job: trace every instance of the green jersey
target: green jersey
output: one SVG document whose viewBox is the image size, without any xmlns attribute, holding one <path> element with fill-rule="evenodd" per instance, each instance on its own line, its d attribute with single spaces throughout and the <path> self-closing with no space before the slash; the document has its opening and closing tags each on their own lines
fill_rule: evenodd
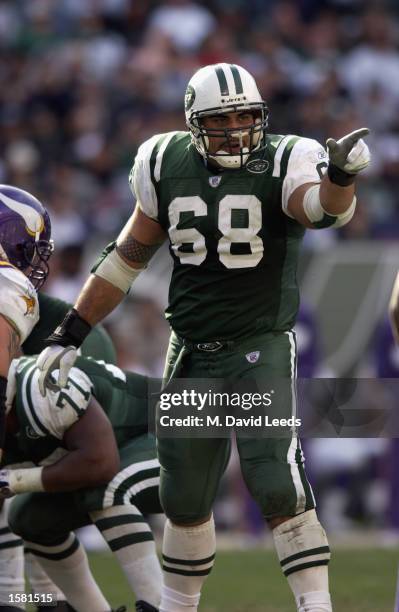
<svg viewBox="0 0 399 612">
<path fill-rule="evenodd" d="M 147 377 L 124 371 L 112 364 L 104 364 L 89 358 L 79 357 L 71 370 L 66 387 L 58 392 L 48 392 L 43 399 L 38 388 L 38 370 L 36 366 L 36 358 L 25 356 L 13 362 L 9 372 L 9 379 L 14 376 L 16 385 L 16 408 L 19 427 L 18 433 L 11 437 L 7 436 L 4 461 L 5 465 L 30 461 L 35 464 L 48 465 L 54 462 L 67 452 L 63 444 L 64 433 L 85 413 L 92 396 L 96 398 L 111 422 L 119 449 L 128 441 L 147 432 L 148 427 L 147 404 Z"/>
<path fill-rule="evenodd" d="M 254 153 L 243 169 L 217 171 L 213 166 L 207 165 L 191 143 L 188 132 L 174 132 L 155 136 L 140 147 L 130 177 L 132 189 L 144 213 L 159 222 L 169 236 L 171 253 L 174 263 L 166 314 L 173 329 L 181 336 L 194 341 L 228 340 L 264 332 L 289 330 L 294 325 L 299 303 L 296 273 L 299 248 L 305 228 L 291 217 L 287 210 L 288 198 L 298 186 L 309 182 L 318 183 L 321 179 L 321 168 L 326 166 L 326 152 L 317 141 L 293 136 L 267 135 L 267 148 L 262 155 Z"/>
<path fill-rule="evenodd" d="M 22 346 L 24 353 L 29 355 L 40 353 L 45 347 L 45 340 L 62 321 L 71 306 L 63 301 L 39 292 L 37 297 L 39 302 L 40 316 L 39 320 Z M 108 363 L 116 363 L 116 353 L 111 339 L 105 330 L 102 326 L 96 326 L 90 333 L 82 345 L 80 350 L 82 355 L 104 360 Z"/>
</svg>

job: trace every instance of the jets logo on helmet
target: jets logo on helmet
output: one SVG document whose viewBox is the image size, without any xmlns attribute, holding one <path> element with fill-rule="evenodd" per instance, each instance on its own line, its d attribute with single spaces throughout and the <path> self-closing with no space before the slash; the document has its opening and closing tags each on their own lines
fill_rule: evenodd
<svg viewBox="0 0 399 612">
<path fill-rule="evenodd" d="M 195 91 L 192 86 L 188 85 L 185 96 L 185 111 L 188 111 L 192 106 L 194 102 L 195 98 Z"/>
<path fill-rule="evenodd" d="M 40 288 L 46 279 L 49 271 L 48 260 L 53 250 L 53 244 L 51 240 L 51 226 L 49 216 L 45 208 L 34 196 L 23 190 L 7 185 L 0 185 L 0 254 L 10 263 L 25 273 L 37 290 Z"/>
<path fill-rule="evenodd" d="M 213 161 L 225 168 L 239 168 L 244 166 L 254 151 L 260 152 L 264 150 L 268 117 L 268 109 L 266 104 L 262 99 L 255 81 L 251 74 L 242 67 L 232 64 L 222 63 L 203 67 L 194 74 L 187 87 L 185 98 L 185 108 L 186 122 L 191 134 L 193 143 L 199 152 L 205 159 Z M 250 125 L 240 128 L 205 128 L 203 124 L 204 117 L 237 112 L 247 112 L 253 115 L 253 121 Z M 209 152 L 209 137 L 224 137 L 228 144 L 231 138 L 239 139 L 240 145 L 240 152 L 233 154 L 221 149 L 214 153 Z M 244 144 L 244 135 L 248 145 Z"/>
</svg>

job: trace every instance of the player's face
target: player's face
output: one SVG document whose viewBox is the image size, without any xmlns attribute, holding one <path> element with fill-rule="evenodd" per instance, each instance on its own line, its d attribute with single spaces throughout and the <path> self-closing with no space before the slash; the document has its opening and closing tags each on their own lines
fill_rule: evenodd
<svg viewBox="0 0 399 612">
<path fill-rule="evenodd" d="M 220 133 L 215 132 L 215 134 L 209 136 L 209 145 L 208 150 L 210 154 L 223 150 L 230 155 L 239 155 L 241 148 L 250 146 L 250 134 L 249 130 L 255 121 L 254 116 L 251 112 L 246 111 L 242 112 L 235 112 L 208 116 L 203 118 L 202 124 L 205 129 L 220 130 Z M 229 129 L 229 132 L 224 131 Z"/>
</svg>

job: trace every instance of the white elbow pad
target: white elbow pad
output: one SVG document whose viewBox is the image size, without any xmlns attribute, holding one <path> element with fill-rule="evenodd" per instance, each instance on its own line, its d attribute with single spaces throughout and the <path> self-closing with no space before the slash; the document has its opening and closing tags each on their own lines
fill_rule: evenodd
<svg viewBox="0 0 399 612">
<path fill-rule="evenodd" d="M 92 272 L 96 275 L 106 280 L 126 294 L 128 293 L 132 284 L 140 273 L 142 269 L 131 268 L 119 255 L 116 248 L 114 248 L 108 252 L 99 264 Z"/>
<path fill-rule="evenodd" d="M 332 227 L 337 228 L 341 227 L 348 223 L 352 218 L 354 214 L 356 206 L 356 196 L 354 196 L 351 204 L 347 210 L 338 215 L 331 215 L 324 210 L 320 201 L 320 185 L 314 185 L 307 190 L 304 196 L 303 203 L 304 210 L 307 217 L 314 227 L 316 229 L 320 229 Z"/>
</svg>

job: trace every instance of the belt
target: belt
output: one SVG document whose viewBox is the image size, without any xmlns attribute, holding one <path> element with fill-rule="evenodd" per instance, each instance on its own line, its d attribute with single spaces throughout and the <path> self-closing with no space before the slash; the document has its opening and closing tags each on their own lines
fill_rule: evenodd
<svg viewBox="0 0 399 612">
<path fill-rule="evenodd" d="M 181 345 L 180 349 L 174 364 L 172 371 L 166 384 L 163 387 L 164 390 L 173 378 L 178 377 L 182 367 L 184 358 L 192 351 L 197 351 L 209 353 L 214 353 L 225 348 L 231 348 L 237 344 L 233 341 L 219 341 L 207 342 L 193 343 L 175 334 Z"/>
<path fill-rule="evenodd" d="M 226 347 L 226 344 L 218 341 L 214 341 L 216 342 L 207 342 L 194 344 L 192 345 L 192 349 L 204 352 L 216 352 Z M 187 346 L 187 343 L 184 344 Z"/>
<path fill-rule="evenodd" d="M 190 351 L 197 351 L 210 353 L 214 353 L 227 348 L 232 349 L 237 343 L 233 341 L 221 341 L 203 342 L 195 343 L 188 341 L 184 338 L 178 337 L 179 341 Z"/>
</svg>

